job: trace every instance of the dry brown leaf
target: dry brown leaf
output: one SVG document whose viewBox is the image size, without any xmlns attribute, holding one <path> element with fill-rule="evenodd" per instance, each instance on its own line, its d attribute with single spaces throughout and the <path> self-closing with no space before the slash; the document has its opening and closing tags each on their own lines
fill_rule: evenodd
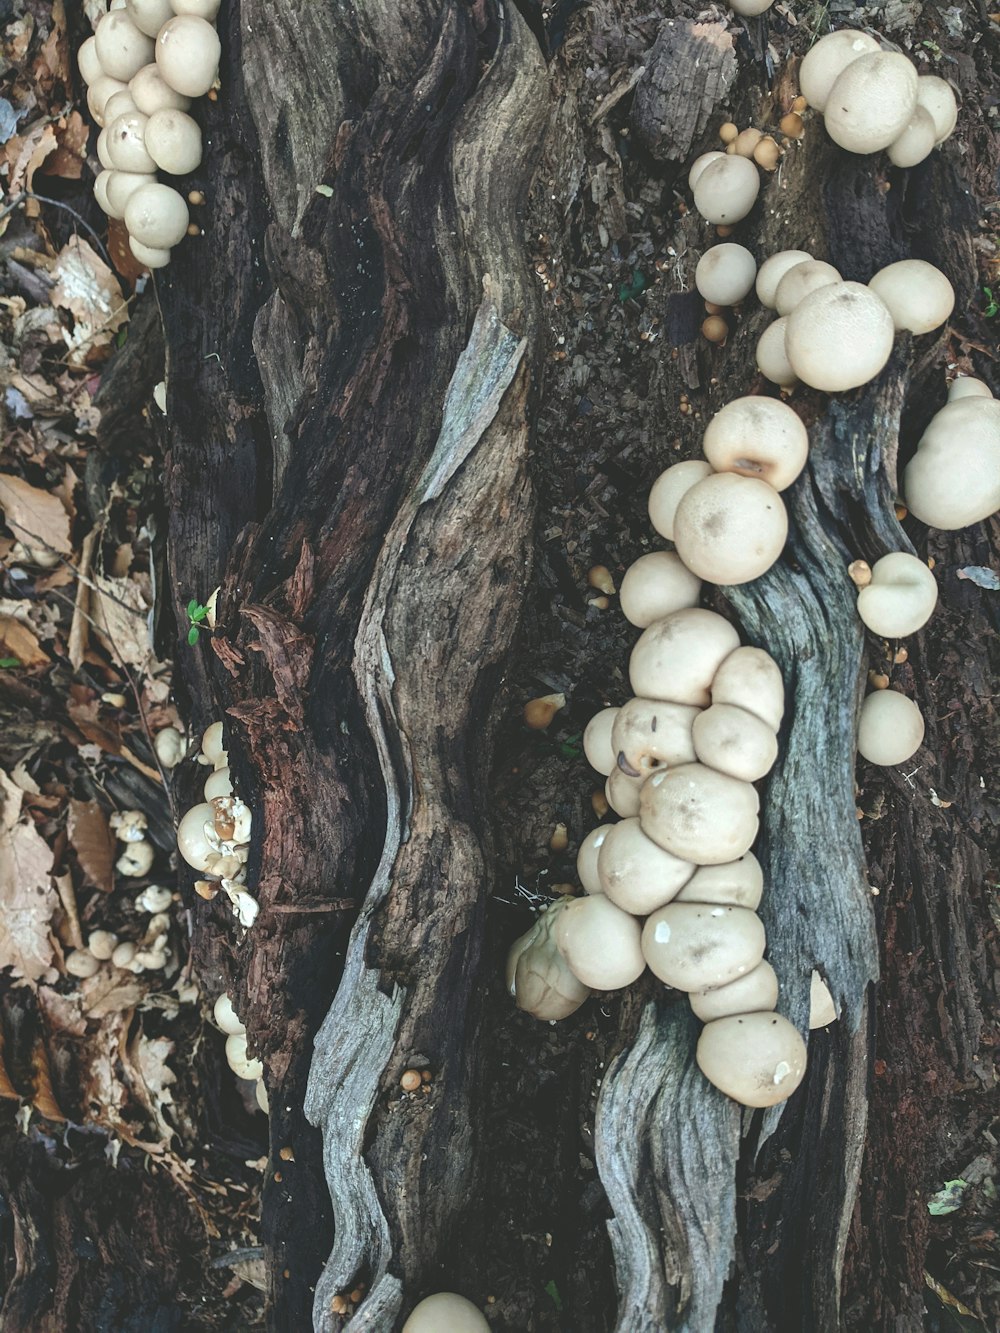
<svg viewBox="0 0 1000 1333">
<path fill-rule="evenodd" d="M 115 269 L 133 288 L 138 277 L 147 271 L 146 267 L 136 259 L 129 245 L 128 233 L 122 220 L 110 219 L 108 225 L 107 249 Z"/>
<path fill-rule="evenodd" d="M 96 528 L 85 537 L 82 546 L 79 569 L 80 577 L 78 582 L 73 616 L 68 641 L 68 653 L 72 666 L 78 670 L 84 659 L 87 650 L 89 638 L 89 625 L 90 591 L 88 583 L 96 541 L 98 536 Z"/>
<path fill-rule="evenodd" d="M 54 1094 L 48 1057 L 43 1041 L 39 1038 L 36 1042 L 32 1054 L 32 1067 L 34 1078 L 33 1106 L 44 1118 L 52 1120 L 66 1120 L 67 1118 L 60 1108 Z"/>
<path fill-rule="evenodd" d="M 150 1038 L 141 1032 L 128 1043 L 127 1053 L 123 1053 L 123 1064 L 133 1095 L 146 1109 L 166 1144 L 175 1132 L 164 1116 L 164 1107 L 174 1104 L 170 1088 L 177 1078 L 167 1065 L 167 1060 L 174 1052 L 174 1043 L 165 1037 Z"/>
<path fill-rule="evenodd" d="M 59 934 L 62 942 L 68 938 L 74 949 L 81 950 L 85 945 L 78 913 L 75 893 L 73 888 L 72 877 L 68 872 L 54 877 L 55 884 L 64 913 L 64 919 L 59 925 Z"/>
<path fill-rule="evenodd" d="M 121 739 L 117 727 L 106 725 L 99 719 L 99 706 L 96 700 L 78 700 L 71 698 L 67 705 L 67 713 L 72 722 L 85 737 L 97 747 L 107 753 L 118 755 L 121 750 Z"/>
<path fill-rule="evenodd" d="M 21 1099 L 8 1074 L 4 1058 L 4 1047 L 2 1030 L 0 1030 L 0 1098 L 19 1101 Z"/>
<path fill-rule="evenodd" d="M 56 151 L 58 144 L 52 123 L 35 123 L 23 136 L 15 135 L 3 147 L 10 168 L 8 195 L 12 199 L 24 190 L 32 191 L 34 174 L 50 154 Z M 36 201 L 28 200 L 25 206 L 25 213 L 30 216 L 39 216 L 40 208 Z"/>
<path fill-rule="evenodd" d="M 144 996 L 143 986 L 135 976 L 124 974 L 120 970 L 103 970 L 82 982 L 80 989 L 83 1006 L 88 1018 L 101 1019 L 109 1015 L 134 1010 Z"/>
<path fill-rule="evenodd" d="M 148 609 L 142 587 L 132 579 L 117 579 L 95 574 L 92 578 L 91 614 L 92 626 L 115 661 L 139 668 L 144 667 L 150 658 L 149 635 L 147 625 Z"/>
<path fill-rule="evenodd" d="M 53 271 L 56 284 L 49 297 L 53 305 L 69 310 L 73 316 L 73 331 L 64 331 L 64 337 L 70 349 L 68 360 L 71 365 L 82 365 L 92 353 L 110 344 L 116 332 L 129 318 L 128 307 L 112 270 L 97 254 L 87 242 L 76 236 L 70 240 L 59 255 Z"/>
<path fill-rule="evenodd" d="M 49 658 L 42 649 L 36 636 L 29 628 L 13 618 L 0 615 L 0 656 L 17 658 L 20 664 L 25 667 L 31 667 L 47 663 Z"/>
<path fill-rule="evenodd" d="M 0 507 L 4 512 L 7 524 L 16 538 L 28 546 L 38 546 L 66 555 L 71 553 L 69 516 L 59 498 L 31 485 L 17 476 L 0 474 Z"/>
<path fill-rule="evenodd" d="M 96 801 L 84 801 L 73 799 L 70 803 L 68 826 L 69 838 L 87 882 L 105 893 L 111 893 L 113 886 L 113 869 L 115 841 L 111 833 L 103 810 Z"/>
<path fill-rule="evenodd" d="M 58 900 L 51 878 L 53 855 L 31 822 L 20 820 L 23 791 L 0 769 L 0 795 L 2 802 L 0 813 L 0 968 L 10 967 L 15 977 L 36 982 L 49 968 L 53 955 L 48 925 Z"/>
<path fill-rule="evenodd" d="M 51 11 L 52 28 L 41 49 L 40 60 L 45 67 L 43 72 L 36 67 L 36 78 L 47 74 L 47 81 L 58 80 L 69 90 L 71 83 L 68 46 L 66 38 L 66 21 L 63 0 L 53 0 Z"/>
<path fill-rule="evenodd" d="M 49 1032 L 63 1032 L 76 1036 L 85 1036 L 87 1029 L 87 1024 L 82 1012 L 80 995 L 78 991 L 67 995 L 62 995 L 52 987 L 40 985 L 37 991 L 37 998 L 46 1020 L 46 1027 Z"/>
</svg>

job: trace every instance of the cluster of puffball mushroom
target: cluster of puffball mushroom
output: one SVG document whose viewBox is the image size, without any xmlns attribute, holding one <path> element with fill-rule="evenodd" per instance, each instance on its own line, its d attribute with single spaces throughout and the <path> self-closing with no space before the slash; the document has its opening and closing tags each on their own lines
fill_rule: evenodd
<svg viewBox="0 0 1000 1333">
<path fill-rule="evenodd" d="M 204 877 L 195 882 L 195 890 L 204 898 L 212 900 L 221 888 L 229 898 L 234 914 L 245 928 L 251 927 L 258 913 L 258 903 L 244 886 L 251 833 L 251 810 L 241 799 L 234 795 L 223 737 L 223 723 L 217 722 L 208 727 L 204 734 L 198 762 L 213 769 L 204 785 L 204 801 L 190 808 L 179 822 L 177 833 L 178 848 L 185 861 Z"/>
<path fill-rule="evenodd" d="M 150 915 L 141 939 L 137 941 L 121 940 L 116 933 L 105 929 L 95 929 L 89 933 L 85 947 L 71 951 L 64 960 L 67 974 L 82 979 L 94 977 L 104 964 L 116 969 L 133 973 L 170 971 L 175 957 L 169 946 L 170 917 L 168 912 L 173 896 L 170 890 L 161 886 L 149 885 L 133 900 L 137 912 Z"/>
<path fill-rule="evenodd" d="M 765 931 L 756 911 L 764 889 L 762 869 L 750 849 L 758 832 L 759 797 L 753 784 L 768 774 L 778 755 L 777 733 L 784 713 L 784 685 L 776 662 L 760 648 L 741 646 L 735 627 L 715 612 L 689 605 L 655 620 L 644 629 L 630 657 L 630 682 L 636 696 L 619 708 L 605 708 L 587 726 L 583 743 L 589 762 L 607 778 L 606 797 L 622 822 L 597 827 L 582 841 L 576 865 L 586 896 L 556 900 L 510 949 L 507 982 L 517 1006 L 544 1020 L 562 1018 L 576 1010 L 594 990 L 613 990 L 635 982 L 647 966 L 664 984 L 687 993 L 694 1013 L 705 1023 L 695 1056 L 705 1077 L 733 1100 L 750 1107 L 771 1106 L 791 1095 L 805 1074 L 807 1048 L 795 1027 L 777 1012 L 778 978 L 765 958 Z M 814 984 L 816 1026 L 836 1017 L 828 990 L 817 974 Z"/>
<path fill-rule="evenodd" d="M 259 1058 L 249 1056 L 246 1028 L 237 1015 L 230 996 L 224 992 L 216 1000 L 213 1009 L 213 1015 L 216 1026 L 226 1035 L 225 1052 L 227 1063 L 239 1079 L 255 1083 L 254 1092 L 258 1107 L 265 1114 L 269 1114 L 269 1103 L 263 1079 L 263 1065 Z"/>
<path fill-rule="evenodd" d="M 79 51 L 79 70 L 88 87 L 87 106 L 101 130 L 96 150 L 103 168 L 94 185 L 95 198 L 106 215 L 124 221 L 135 260 L 152 270 L 168 264 L 171 250 L 189 230 L 188 202 L 177 190 L 156 180 L 157 169 L 176 177 L 195 171 L 202 159 L 201 129 L 188 113 L 192 100 L 209 92 L 217 78 L 221 46 L 213 23 L 221 0 L 112 0 L 112 5 Z"/>
</svg>

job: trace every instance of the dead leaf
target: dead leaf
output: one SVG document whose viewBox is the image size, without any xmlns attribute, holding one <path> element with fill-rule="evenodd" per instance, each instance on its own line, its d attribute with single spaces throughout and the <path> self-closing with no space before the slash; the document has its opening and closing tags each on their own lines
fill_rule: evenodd
<svg viewBox="0 0 1000 1333">
<path fill-rule="evenodd" d="M 85 945 L 82 933 L 71 874 L 65 873 L 54 878 L 58 895 L 63 908 L 65 919 L 59 926 L 60 939 L 65 940 L 67 936 L 74 949 L 83 949 Z"/>
<path fill-rule="evenodd" d="M 68 995 L 63 995 L 50 986 L 40 985 L 37 991 L 39 1005 L 45 1016 L 47 1031 L 52 1032 L 63 1032 L 76 1036 L 85 1036 L 88 1024 L 82 1014 L 80 992 L 76 991 Z"/>
<path fill-rule="evenodd" d="M 84 659 L 88 647 L 89 627 L 90 589 L 88 585 L 94 550 L 98 534 L 95 528 L 85 538 L 82 545 L 79 568 L 80 577 L 78 581 L 74 609 L 68 641 L 68 655 L 74 668 L 78 670 Z"/>
<path fill-rule="evenodd" d="M 136 977 L 117 970 L 103 970 L 82 982 L 80 989 L 84 1010 L 89 1018 L 100 1019 L 110 1015 L 134 1010 L 143 998 L 144 988 Z"/>
<path fill-rule="evenodd" d="M 74 799 L 69 802 L 68 834 L 81 868 L 88 882 L 103 892 L 110 893 L 113 888 L 113 870 L 115 841 L 109 829 L 104 811 L 96 801 L 83 801 Z"/>
<path fill-rule="evenodd" d="M 146 664 L 150 656 L 149 635 L 147 625 L 148 609 L 141 585 L 131 579 L 117 579 L 95 574 L 92 579 L 92 626 L 116 662 L 139 668 Z"/>
<path fill-rule="evenodd" d="M 19 1101 L 21 1099 L 8 1074 L 4 1058 L 4 1047 L 2 1029 L 0 1029 L 0 1098 Z"/>
<path fill-rule="evenodd" d="M 67 1118 L 60 1108 L 54 1094 L 48 1057 L 43 1041 L 39 1038 L 35 1044 L 32 1055 L 32 1067 L 34 1078 L 33 1106 L 45 1119 L 65 1121 Z"/>
<path fill-rule="evenodd" d="M 49 155 L 55 152 L 58 146 L 53 125 L 48 122 L 34 124 L 24 135 L 14 135 L 3 148 L 9 168 L 9 184 L 7 188 L 8 196 L 13 198 L 25 190 L 32 191 L 34 174 Z M 36 200 L 28 200 L 25 205 L 26 215 L 36 217 L 41 211 Z"/>
<path fill-rule="evenodd" d="M 67 244 L 58 257 L 53 273 L 56 283 L 49 297 L 53 305 L 69 310 L 73 316 L 73 331 L 64 330 L 64 337 L 70 349 L 69 361 L 71 365 L 83 365 L 92 353 L 110 344 L 117 330 L 129 320 L 128 306 L 112 270 L 97 254 L 87 242 L 75 235 Z"/>
<path fill-rule="evenodd" d="M 0 793 L 3 801 L 0 819 L 0 968 L 10 967 L 15 977 L 34 983 L 46 972 L 54 956 L 48 926 L 58 900 L 51 877 L 54 856 L 31 822 L 20 821 L 23 793 L 4 771 L 0 769 Z"/>
<path fill-rule="evenodd" d="M 40 646 L 38 639 L 32 631 L 20 622 L 10 617 L 0 615 L 0 656 L 16 658 L 23 667 L 31 667 L 47 663 L 49 659 Z"/>
<path fill-rule="evenodd" d="M 138 277 L 147 271 L 146 267 L 136 259 L 128 243 L 128 234 L 123 221 L 110 219 L 108 225 L 107 249 L 116 270 L 133 288 Z"/>
<path fill-rule="evenodd" d="M 4 512 L 7 524 L 16 538 L 27 546 L 34 546 L 67 555 L 71 553 L 69 516 L 59 498 L 31 485 L 17 476 L 0 474 L 0 507 Z"/>
<path fill-rule="evenodd" d="M 123 1061 L 132 1092 L 145 1108 L 156 1125 L 163 1141 L 167 1143 L 173 1136 L 174 1130 L 163 1114 L 164 1107 L 174 1104 L 170 1088 L 176 1081 L 176 1076 L 167 1065 L 167 1061 L 174 1051 L 174 1043 L 166 1037 L 149 1038 L 142 1032 L 128 1044 L 127 1056 Z"/>
</svg>

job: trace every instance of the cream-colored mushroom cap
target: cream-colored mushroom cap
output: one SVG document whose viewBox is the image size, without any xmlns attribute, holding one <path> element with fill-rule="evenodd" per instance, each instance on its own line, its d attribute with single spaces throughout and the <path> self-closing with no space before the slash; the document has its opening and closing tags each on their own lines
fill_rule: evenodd
<svg viewBox="0 0 1000 1333">
<path fill-rule="evenodd" d="M 880 270 L 869 282 L 869 286 L 882 300 L 890 311 L 896 330 L 907 330 L 915 334 L 926 333 L 943 325 L 951 315 L 955 302 L 954 289 L 945 274 L 931 264 L 919 259 L 910 259 L 893 263 Z"/>
<path fill-rule="evenodd" d="M 925 160 L 935 145 L 936 129 L 932 118 L 927 110 L 918 104 L 914 109 L 909 122 L 897 139 L 892 142 L 887 149 L 888 155 L 893 164 L 902 168 L 910 168 Z"/>
<path fill-rule="evenodd" d="M 115 171 L 110 174 L 106 187 L 107 200 L 110 206 L 108 210 L 109 216 L 119 219 L 123 218 L 129 200 L 136 190 L 150 183 L 155 183 L 155 175 L 148 173 L 136 173 L 120 171 Z"/>
<path fill-rule="evenodd" d="M 732 400 L 713 416 L 705 432 L 702 450 L 716 472 L 733 472 L 745 477 L 758 477 L 778 492 L 786 489 L 798 477 L 807 460 L 809 443 L 806 427 L 794 410 L 778 399 L 761 396 L 746 396 Z"/>
<path fill-rule="evenodd" d="M 156 61 L 163 79 L 171 88 L 188 97 L 200 97 L 209 91 L 217 77 L 221 46 L 216 30 L 205 20 L 193 15 L 179 15 L 164 25 L 157 37 L 155 47 Z"/>
<path fill-rule="evenodd" d="M 757 16 L 770 8 L 775 0 L 728 0 L 729 6 L 735 13 L 747 17 Z"/>
<path fill-rule="evenodd" d="M 572 1015 L 590 996 L 591 990 L 575 977 L 552 942 L 539 940 L 533 932 L 528 932 L 526 947 L 519 949 L 520 940 L 512 946 L 508 969 L 512 973 L 511 992 L 519 1009 L 542 1021 L 558 1021 Z"/>
<path fill-rule="evenodd" d="M 723 243 L 711 247 L 704 252 L 697 265 L 695 275 L 696 288 L 705 300 L 723 306 L 733 306 L 742 301 L 753 288 L 756 275 L 756 262 L 751 252 L 744 247 L 734 243 Z"/>
<path fill-rule="evenodd" d="M 614 722 L 619 710 L 612 707 L 603 709 L 588 722 L 583 735 L 583 744 L 585 756 L 592 767 L 604 776 L 610 775 L 617 766 L 617 752 L 613 749 L 611 739 Z"/>
<path fill-rule="evenodd" d="M 838 1019 L 837 1009 L 831 993 L 826 983 L 818 971 L 812 970 L 810 986 L 810 1007 L 809 1026 L 811 1030 L 827 1026 Z"/>
<path fill-rule="evenodd" d="M 799 70 L 799 87 L 810 106 L 820 111 L 824 110 L 831 89 L 835 81 L 848 65 L 863 55 L 871 54 L 879 50 L 878 42 L 867 34 L 859 31 L 844 29 L 829 34 L 814 44 L 804 58 Z"/>
<path fill-rule="evenodd" d="M 172 0 L 173 9 L 176 14 L 192 14 L 211 22 L 215 20 L 221 6 L 221 0 Z"/>
<path fill-rule="evenodd" d="M 263 1079 L 257 1079 L 255 1086 L 255 1099 L 259 1108 L 265 1115 L 269 1115 L 269 1101 L 267 1091 Z"/>
<path fill-rule="evenodd" d="M 202 158 L 202 141 L 201 130 L 194 119 L 182 111 L 168 108 L 153 113 L 149 118 L 145 131 L 145 146 L 159 168 L 171 175 L 184 175 L 193 171 L 200 165 Z"/>
<path fill-rule="evenodd" d="M 599 853 L 610 832 L 620 825 L 602 824 L 589 832 L 580 844 L 576 863 L 578 876 L 586 894 L 603 892 L 598 870 Z"/>
<path fill-rule="evenodd" d="M 777 1104 L 791 1096 L 803 1079 L 807 1062 L 806 1046 L 798 1031 L 783 1017 L 770 1011 L 723 1017 L 705 1025 L 697 1046 L 695 1059 L 707 1080 L 737 1103 L 751 1107 L 765 1107 Z"/>
<path fill-rule="evenodd" d="M 704 1023 L 730 1015 L 773 1010 L 777 1005 L 779 986 L 777 975 L 769 963 L 763 960 L 756 968 L 724 986 L 701 993 L 691 993 L 689 999 L 692 1011 Z"/>
<path fill-rule="evenodd" d="M 147 117 L 136 111 L 119 116 L 108 124 L 108 151 L 116 170 L 126 172 L 152 174 L 157 165 L 146 149 L 144 137 Z"/>
<path fill-rule="evenodd" d="M 658 846 L 642 832 L 638 818 L 633 817 L 622 821 L 613 827 L 602 843 L 598 857 L 598 868 L 601 890 L 616 906 L 634 915 L 645 916 L 673 899 L 695 872 L 694 865 L 673 856 Z"/>
<path fill-rule="evenodd" d="M 689 170 L 688 181 L 689 188 L 693 189 L 703 171 L 712 163 L 726 157 L 725 153 L 719 150 L 714 150 L 705 153 L 696 158 Z"/>
<path fill-rule="evenodd" d="M 677 901 L 727 904 L 755 910 L 763 897 L 763 872 L 759 862 L 752 852 L 747 852 L 742 857 L 731 862 L 699 867 L 677 896 Z"/>
<path fill-rule="evenodd" d="M 678 506 L 674 525 L 677 553 L 688 568 L 704 580 L 721 585 L 737 585 L 753 581 L 767 571 L 781 555 L 788 533 L 787 511 L 779 494 L 764 481 L 731 473 L 717 473 L 705 479 L 686 493 Z"/>
<path fill-rule="evenodd" d="M 673 465 L 658 476 L 651 489 L 648 502 L 648 511 L 653 528 L 660 536 L 673 541 L 673 525 L 677 506 L 685 493 L 695 484 L 711 474 L 712 466 L 703 460 L 688 460 Z"/>
<path fill-rule="evenodd" d="M 750 159 L 734 154 L 709 163 L 697 178 L 693 191 L 695 207 L 702 217 L 714 224 L 734 224 L 748 215 L 756 202 L 760 184 L 757 166 Z"/>
<path fill-rule="evenodd" d="M 104 112 L 107 103 L 116 93 L 127 91 L 127 84 L 106 74 L 102 74 L 88 87 L 87 98 L 87 106 L 93 119 L 99 127 L 104 128 L 106 123 Z"/>
<path fill-rule="evenodd" d="M 932 527 L 947 531 L 956 530 L 984 520 L 1000 510 L 1000 401 L 979 396 L 966 396 L 947 403 L 933 418 L 919 443 L 916 454 L 905 469 L 903 485 L 905 500 L 910 510 L 918 519 Z"/>
<path fill-rule="evenodd" d="M 260 1059 L 248 1056 L 248 1040 L 245 1032 L 228 1035 L 225 1045 L 225 1051 L 227 1062 L 232 1070 L 238 1077 L 252 1081 L 260 1078 L 263 1073 L 263 1066 Z"/>
<path fill-rule="evenodd" d="M 619 600 L 622 611 L 628 621 L 637 628 L 646 628 L 655 621 L 679 610 L 696 606 L 700 597 L 702 583 L 698 577 L 688 570 L 675 552 L 657 551 L 639 557 L 626 571 L 619 590 Z"/>
<path fill-rule="evenodd" d="M 203 793 L 205 801 L 210 801 L 214 799 L 233 795 L 233 787 L 231 779 L 231 772 L 228 766 L 214 770 L 208 777 L 204 785 Z"/>
<path fill-rule="evenodd" d="M 632 817 L 639 813 L 639 794 L 643 779 L 631 777 L 617 768 L 608 777 L 605 784 L 605 795 L 609 805 L 621 817 Z"/>
<path fill-rule="evenodd" d="M 78 53 L 78 67 L 82 78 L 85 84 L 91 84 L 104 73 L 96 47 L 96 41 L 95 37 L 89 37 L 81 46 Z"/>
<path fill-rule="evenodd" d="M 641 928 L 636 919 L 616 906 L 601 893 L 572 900 L 556 921 L 554 932 L 556 945 L 573 974 L 585 985 L 597 990 L 612 990 L 631 984 L 640 976 L 645 966 L 641 948 Z"/>
<path fill-rule="evenodd" d="M 966 397 L 981 397 L 992 398 L 992 392 L 985 382 L 976 378 L 968 376 L 959 376 L 951 384 L 948 391 L 948 401 L 950 402 Z"/>
<path fill-rule="evenodd" d="M 132 21 L 139 30 L 151 38 L 155 38 L 161 27 L 174 16 L 174 9 L 169 0 L 127 0 L 126 8 Z"/>
<path fill-rule="evenodd" d="M 815 290 L 842 281 L 841 275 L 837 269 L 824 261 L 810 260 L 795 265 L 788 270 L 778 283 L 775 298 L 777 310 L 780 316 L 788 316 L 805 297 Z"/>
<path fill-rule="evenodd" d="M 876 51 L 851 62 L 837 78 L 830 92 L 824 111 L 824 122 L 828 135 L 841 147 L 858 154 L 871 154 L 888 147 L 906 129 L 917 103 L 917 75 L 915 67 L 906 56 L 896 52 Z"/>
<path fill-rule="evenodd" d="M 645 778 L 658 768 L 694 762 L 695 756 L 692 735 L 693 724 L 700 710 L 694 706 L 644 698 L 634 698 L 626 703 L 619 711 L 613 727 L 611 742 L 618 766 L 629 776 Z"/>
<path fill-rule="evenodd" d="M 754 714 L 776 732 L 780 727 L 784 711 L 784 682 L 778 665 L 766 651 L 752 646 L 741 646 L 728 656 L 720 666 L 711 684 L 711 703 L 716 704 L 731 704 Z"/>
<path fill-rule="evenodd" d="M 785 334 L 787 326 L 787 316 L 776 320 L 766 328 L 758 341 L 756 351 L 756 362 L 758 370 L 771 382 L 782 387 L 790 387 L 799 382 L 788 358 L 785 345 Z"/>
<path fill-rule="evenodd" d="M 187 110 L 191 104 L 191 99 L 175 91 L 164 81 L 155 62 L 143 67 L 131 80 L 128 87 L 138 110 L 149 116 L 160 110 L 167 109 Z"/>
<path fill-rule="evenodd" d="M 179 242 L 185 236 L 189 220 L 188 208 L 183 198 L 176 190 L 160 183 L 152 183 L 135 190 L 128 202 L 125 212 L 125 223 L 130 235 L 142 244 L 151 248 L 168 249 Z"/>
<path fill-rule="evenodd" d="M 900 764 L 911 758 L 921 746 L 924 736 L 924 720 L 917 705 L 907 697 L 891 689 L 876 690 L 866 697 L 861 708 L 858 733 L 858 749 L 863 758 L 876 765 L 889 766 Z"/>
<path fill-rule="evenodd" d="M 757 717 L 743 709 L 729 704 L 714 703 L 695 719 L 692 735 L 698 761 L 717 771 L 750 783 L 760 780 L 771 770 L 777 758 L 778 746 L 775 731 Z"/>
<path fill-rule="evenodd" d="M 680 859 L 699 865 L 722 864 L 739 859 L 748 851 L 757 836 L 759 799 L 753 786 L 698 764 L 692 764 L 654 774 L 641 786 L 639 815 L 642 829 L 654 842 Z"/>
<path fill-rule="evenodd" d="M 934 575 L 925 563 L 913 555 L 903 552 L 894 552 L 883 557 L 873 565 L 871 583 L 859 590 L 857 602 L 858 614 L 865 625 L 875 633 L 887 638 L 898 638 L 914 633 L 925 625 L 931 616 L 937 603 L 938 591 Z"/>
<path fill-rule="evenodd" d="M 108 198 L 107 191 L 108 183 L 115 173 L 111 170 L 105 169 L 98 174 L 94 181 L 93 192 L 96 201 L 101 209 L 107 216 L 119 217 L 122 215 L 112 211 L 112 206 Z"/>
<path fill-rule="evenodd" d="M 206 824 L 209 829 L 214 829 L 214 809 L 209 803 L 200 803 L 190 808 L 181 819 L 178 825 L 177 836 L 178 849 L 186 862 L 195 869 L 203 873 L 207 871 L 209 860 L 217 851 L 206 836 Z"/>
<path fill-rule="evenodd" d="M 690 608 L 673 613 L 644 630 L 631 654 L 629 668 L 631 686 L 637 698 L 656 699 L 702 707 L 710 702 L 709 690 L 715 673 L 722 662 L 739 644 L 739 635 L 730 623 L 716 613 L 699 608 Z"/>
<path fill-rule="evenodd" d="M 765 307 L 772 309 L 776 308 L 776 297 L 778 285 L 785 274 L 798 264 L 812 261 L 813 256 L 804 251 L 794 249 L 778 252 L 768 258 L 761 266 L 757 274 L 756 287 L 758 298 Z"/>
<path fill-rule="evenodd" d="M 785 340 L 788 359 L 798 378 L 811 387 L 833 393 L 857 387 L 875 378 L 886 364 L 892 351 L 894 332 L 892 316 L 880 297 L 861 283 L 843 282 L 818 289 L 803 299 L 789 317 Z"/>
<path fill-rule="evenodd" d="M 213 1014 L 216 1025 L 227 1035 L 236 1035 L 247 1032 L 245 1026 L 238 1017 L 229 994 L 224 992 L 218 996 L 213 1008 Z"/>
<path fill-rule="evenodd" d="M 107 100 L 104 109 L 105 126 L 110 127 L 118 117 L 137 110 L 129 88 L 127 86 L 122 90 L 115 93 Z"/>
<path fill-rule="evenodd" d="M 154 45 L 150 37 L 140 31 L 133 22 L 126 10 L 115 10 L 107 13 L 98 24 L 95 32 L 96 54 L 104 71 L 112 77 L 126 83 L 135 75 L 142 66 L 152 60 Z"/>
<path fill-rule="evenodd" d="M 490 1326 L 478 1308 L 463 1297 L 454 1293 L 440 1292 L 427 1297 L 414 1308 L 403 1326 L 402 1333 L 489 1333 Z"/>
<path fill-rule="evenodd" d="M 954 91 L 947 81 L 935 75 L 919 75 L 917 87 L 917 103 L 929 112 L 934 122 L 936 131 L 935 143 L 940 144 L 952 134 L 957 123 L 958 107 Z"/>
<path fill-rule="evenodd" d="M 762 961 L 766 943 L 764 926 L 756 914 L 743 908 L 724 905 L 673 902 L 649 915 L 642 932 L 642 953 L 652 972 L 667 985 L 686 992 L 699 992 L 725 985 L 753 971 Z"/>
</svg>

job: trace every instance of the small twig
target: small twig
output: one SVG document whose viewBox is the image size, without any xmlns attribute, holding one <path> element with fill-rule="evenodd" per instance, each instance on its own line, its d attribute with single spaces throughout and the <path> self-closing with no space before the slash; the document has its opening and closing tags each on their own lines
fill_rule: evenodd
<svg viewBox="0 0 1000 1333">
<path fill-rule="evenodd" d="M 28 199 L 63 209 L 72 215 L 77 222 L 87 231 L 99 249 L 109 267 L 113 267 L 109 254 L 99 236 L 92 226 L 70 205 L 62 201 L 30 191 L 24 190 L 14 199 L 0 211 L 0 222 Z"/>
</svg>

